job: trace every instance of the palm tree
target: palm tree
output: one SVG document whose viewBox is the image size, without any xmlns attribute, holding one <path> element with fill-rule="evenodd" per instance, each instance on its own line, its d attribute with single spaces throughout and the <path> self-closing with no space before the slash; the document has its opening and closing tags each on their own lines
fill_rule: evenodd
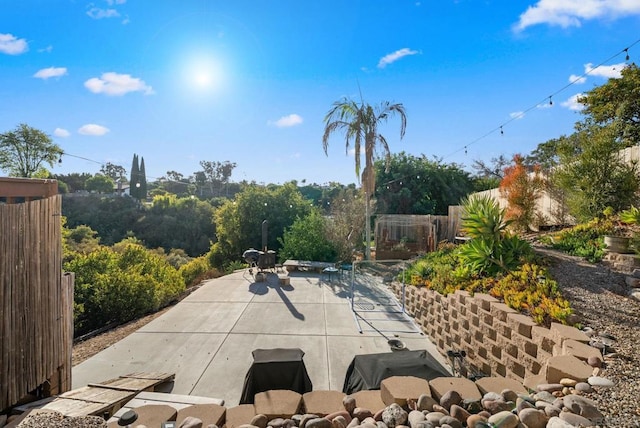
<svg viewBox="0 0 640 428">
<path fill-rule="evenodd" d="M 382 102 L 379 106 L 373 107 L 363 101 L 359 103 L 344 97 L 343 99 L 334 103 L 324 119 L 325 127 L 323 138 L 323 148 L 327 156 L 329 136 L 336 131 L 343 131 L 345 135 L 346 150 L 347 154 L 352 141 L 355 153 L 355 171 L 365 194 L 366 237 L 365 258 L 370 261 L 370 244 L 371 240 L 370 231 L 370 200 L 375 188 L 375 177 L 374 164 L 377 144 L 382 148 L 388 166 L 391 154 L 386 138 L 378 132 L 378 126 L 397 114 L 400 115 L 401 122 L 400 139 L 404 137 L 406 126 L 406 114 L 403 104 L 392 104 L 388 102 Z M 360 177 L 361 163 L 360 151 L 364 143 L 365 161 L 365 166 Z"/>
</svg>

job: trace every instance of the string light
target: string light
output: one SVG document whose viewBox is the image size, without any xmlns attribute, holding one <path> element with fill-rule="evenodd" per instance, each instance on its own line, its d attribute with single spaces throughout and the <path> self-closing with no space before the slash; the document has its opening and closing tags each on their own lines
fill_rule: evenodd
<svg viewBox="0 0 640 428">
<path fill-rule="evenodd" d="M 525 116 L 525 114 L 535 109 L 544 104 L 548 101 L 548 105 L 553 105 L 552 97 L 561 93 L 573 85 L 584 81 L 584 78 L 603 65 L 609 62 L 620 55 L 624 53 L 627 62 L 630 58 L 628 52 L 628 50 L 640 42 L 639 38 L 627 47 L 609 57 L 595 66 L 588 69 L 581 75 L 574 78 L 567 84 L 556 91 L 538 103 L 534 104 L 517 115 L 515 115 L 508 120 L 455 151 L 443 157 L 442 159 L 446 159 L 476 143 L 499 130 L 501 135 L 504 135 L 504 131 L 503 127 L 518 119 L 520 119 Z"/>
</svg>

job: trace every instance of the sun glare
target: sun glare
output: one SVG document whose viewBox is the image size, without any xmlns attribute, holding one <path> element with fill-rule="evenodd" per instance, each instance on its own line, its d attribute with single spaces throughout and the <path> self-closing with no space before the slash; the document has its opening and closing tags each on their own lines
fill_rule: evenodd
<svg viewBox="0 0 640 428">
<path fill-rule="evenodd" d="M 223 76 L 222 68 L 219 63 L 210 58 L 202 57 L 197 58 L 186 62 L 184 66 L 184 78 L 188 86 L 195 90 L 208 92 L 218 90 L 222 84 Z"/>
</svg>

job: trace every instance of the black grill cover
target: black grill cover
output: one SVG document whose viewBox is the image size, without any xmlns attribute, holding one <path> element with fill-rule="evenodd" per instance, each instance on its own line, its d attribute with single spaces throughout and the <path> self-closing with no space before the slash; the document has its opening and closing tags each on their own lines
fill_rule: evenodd
<svg viewBox="0 0 640 428">
<path fill-rule="evenodd" d="M 412 376 L 429 380 L 439 377 L 451 376 L 449 372 L 432 356 L 425 350 L 408 351 L 402 351 L 376 354 L 356 355 L 347 369 L 343 389 L 344 393 L 349 394 L 363 390 L 379 390 L 381 381 L 391 376 Z"/>
<path fill-rule="evenodd" d="M 247 373 L 245 379 L 240 404 L 253 404 L 255 394 L 271 390 L 290 390 L 302 394 L 312 391 L 312 384 L 303 361 L 304 352 L 297 348 L 276 348 L 274 349 L 255 349 L 252 353 L 254 361 Z"/>
</svg>

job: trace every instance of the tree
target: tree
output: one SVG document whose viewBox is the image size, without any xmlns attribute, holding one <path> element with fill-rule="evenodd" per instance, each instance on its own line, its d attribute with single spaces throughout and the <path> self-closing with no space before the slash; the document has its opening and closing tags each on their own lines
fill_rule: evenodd
<svg viewBox="0 0 640 428">
<path fill-rule="evenodd" d="M 138 194 L 140 181 L 139 180 L 139 163 L 137 154 L 134 154 L 133 157 L 131 170 L 130 181 L 129 183 L 130 187 L 129 192 L 131 197 L 136 198 L 134 199 L 139 199 Z"/>
<path fill-rule="evenodd" d="M 622 140 L 622 145 L 626 147 L 640 142 L 640 69 L 635 63 L 621 69 L 621 78 L 610 78 L 606 83 L 587 92 L 577 100 L 585 106 L 581 113 L 587 116 L 584 124 L 588 127 L 592 125 L 608 126 L 616 125 L 616 137 Z"/>
<path fill-rule="evenodd" d="M 619 155 L 619 150 L 625 145 L 617 136 L 617 131 L 613 126 L 602 127 L 594 125 L 575 134 L 579 145 L 572 149 L 560 152 L 561 166 L 554 171 L 552 179 L 557 186 L 564 190 L 567 204 L 572 214 L 580 220 L 587 220 L 597 217 L 601 217 L 605 208 L 610 207 L 618 212 L 629 207 L 635 200 L 639 185 L 637 165 L 625 163 Z"/>
<path fill-rule="evenodd" d="M 86 181 L 94 175 L 87 173 L 71 173 L 69 174 L 57 174 L 53 177 L 60 182 L 64 182 L 68 187 L 68 191 L 72 193 L 84 190 L 86 185 Z"/>
<path fill-rule="evenodd" d="M 423 155 L 418 157 L 401 152 L 392 156 L 387 170 L 380 160 L 375 162 L 376 172 L 376 178 L 377 212 L 391 214 L 430 214 L 447 215 L 449 206 L 459 204 L 459 200 L 473 191 L 473 184 L 470 175 L 455 163 L 447 164 L 443 163 L 441 159 L 430 160 Z"/>
<path fill-rule="evenodd" d="M 204 170 L 196 172 L 194 180 L 199 188 L 199 195 L 203 195 L 203 186 L 208 183 L 209 191 L 209 196 L 220 196 L 223 185 L 227 184 L 234 168 L 236 167 L 236 163 L 227 161 L 223 162 L 204 161 L 200 161 L 200 165 Z M 216 185 L 219 189 L 216 194 L 215 190 Z"/>
<path fill-rule="evenodd" d="M 370 210 L 371 198 L 375 189 L 375 176 L 374 163 L 376 155 L 376 149 L 379 145 L 384 153 L 387 165 L 390 159 L 390 150 L 386 138 L 378 132 L 378 127 L 386 122 L 392 116 L 399 115 L 401 120 L 400 139 L 404 137 L 406 126 L 406 113 L 403 105 L 384 102 L 375 108 L 363 102 L 358 103 L 345 97 L 340 101 L 335 102 L 332 107 L 324 118 L 325 126 L 323 138 L 323 149 L 328 156 L 328 145 L 330 136 L 337 131 L 345 132 L 345 151 L 348 152 L 351 143 L 353 142 L 355 153 L 355 169 L 356 175 L 361 182 L 365 197 L 366 238 L 365 257 L 369 261 L 371 240 Z M 361 162 L 361 151 L 364 147 L 365 167 L 360 178 Z"/>
<path fill-rule="evenodd" d="M 127 172 L 125 168 L 119 165 L 116 165 L 108 161 L 106 164 L 101 167 L 100 172 L 104 175 L 109 177 L 115 182 L 125 176 Z"/>
<path fill-rule="evenodd" d="M 142 200 L 146 199 L 147 195 L 147 184 L 146 173 L 145 168 L 144 157 L 142 157 L 140 162 L 139 175 L 139 182 L 140 186 L 137 193 L 137 197 Z"/>
<path fill-rule="evenodd" d="M 109 177 L 101 174 L 97 174 L 90 178 L 86 182 L 86 190 L 98 193 L 112 193 L 114 190 L 115 182 Z"/>
<path fill-rule="evenodd" d="M 327 221 L 321 214 L 319 209 L 315 208 L 305 217 L 296 219 L 293 224 L 284 231 L 283 238 L 278 238 L 282 248 L 280 256 L 285 259 L 312 260 L 330 262 L 336 262 L 338 253 L 336 246 L 327 238 L 328 234 L 328 228 Z"/>
<path fill-rule="evenodd" d="M 524 159 L 521 155 L 517 154 L 513 156 L 513 164 L 505 168 L 504 172 L 504 176 L 500 184 L 500 194 L 507 199 L 508 205 L 506 212 L 506 218 L 513 221 L 514 227 L 521 231 L 527 232 L 531 230 L 531 226 L 535 224 L 537 213 L 536 205 L 539 198 L 544 187 L 545 182 L 540 173 L 540 167 L 536 165 L 528 169 L 524 163 Z"/>
<path fill-rule="evenodd" d="M 41 173 L 44 168 L 43 164 L 48 164 L 51 168 L 58 161 L 63 153 L 62 149 L 52 141 L 50 137 L 41 131 L 24 124 L 20 124 L 13 130 L 0 134 L 0 168 L 6 170 L 12 176 L 31 178 L 37 174 Z"/>
<path fill-rule="evenodd" d="M 510 164 L 509 160 L 506 156 L 501 154 L 497 157 L 493 157 L 489 162 L 487 162 L 480 160 L 473 160 L 472 168 L 476 170 L 479 177 L 486 178 L 495 178 L 499 180 L 503 179 L 503 171 L 506 166 Z"/>
<path fill-rule="evenodd" d="M 215 222 L 217 241 L 213 246 L 210 255 L 211 265 L 215 267 L 222 267 L 222 263 L 240 259 L 241 254 L 249 248 L 262 248 L 262 222 L 267 219 L 268 225 L 268 248 L 278 251 L 280 247 L 278 238 L 283 236 L 284 230 L 293 224 L 296 218 L 304 217 L 311 211 L 311 205 L 309 201 L 304 200 L 293 183 L 287 183 L 283 185 L 267 188 L 256 185 L 248 185 L 240 193 L 236 194 L 234 200 L 228 200 L 215 211 Z"/>
<path fill-rule="evenodd" d="M 154 197 L 151 207 L 145 208 L 144 216 L 135 223 L 133 230 L 135 236 L 143 241 L 148 248 L 161 247 L 168 251 L 173 248 L 185 250 L 188 255 L 194 257 L 206 253 L 215 239 L 215 228 L 213 222 L 214 209 L 209 203 L 193 197 L 179 198 L 172 194 Z"/>
</svg>

